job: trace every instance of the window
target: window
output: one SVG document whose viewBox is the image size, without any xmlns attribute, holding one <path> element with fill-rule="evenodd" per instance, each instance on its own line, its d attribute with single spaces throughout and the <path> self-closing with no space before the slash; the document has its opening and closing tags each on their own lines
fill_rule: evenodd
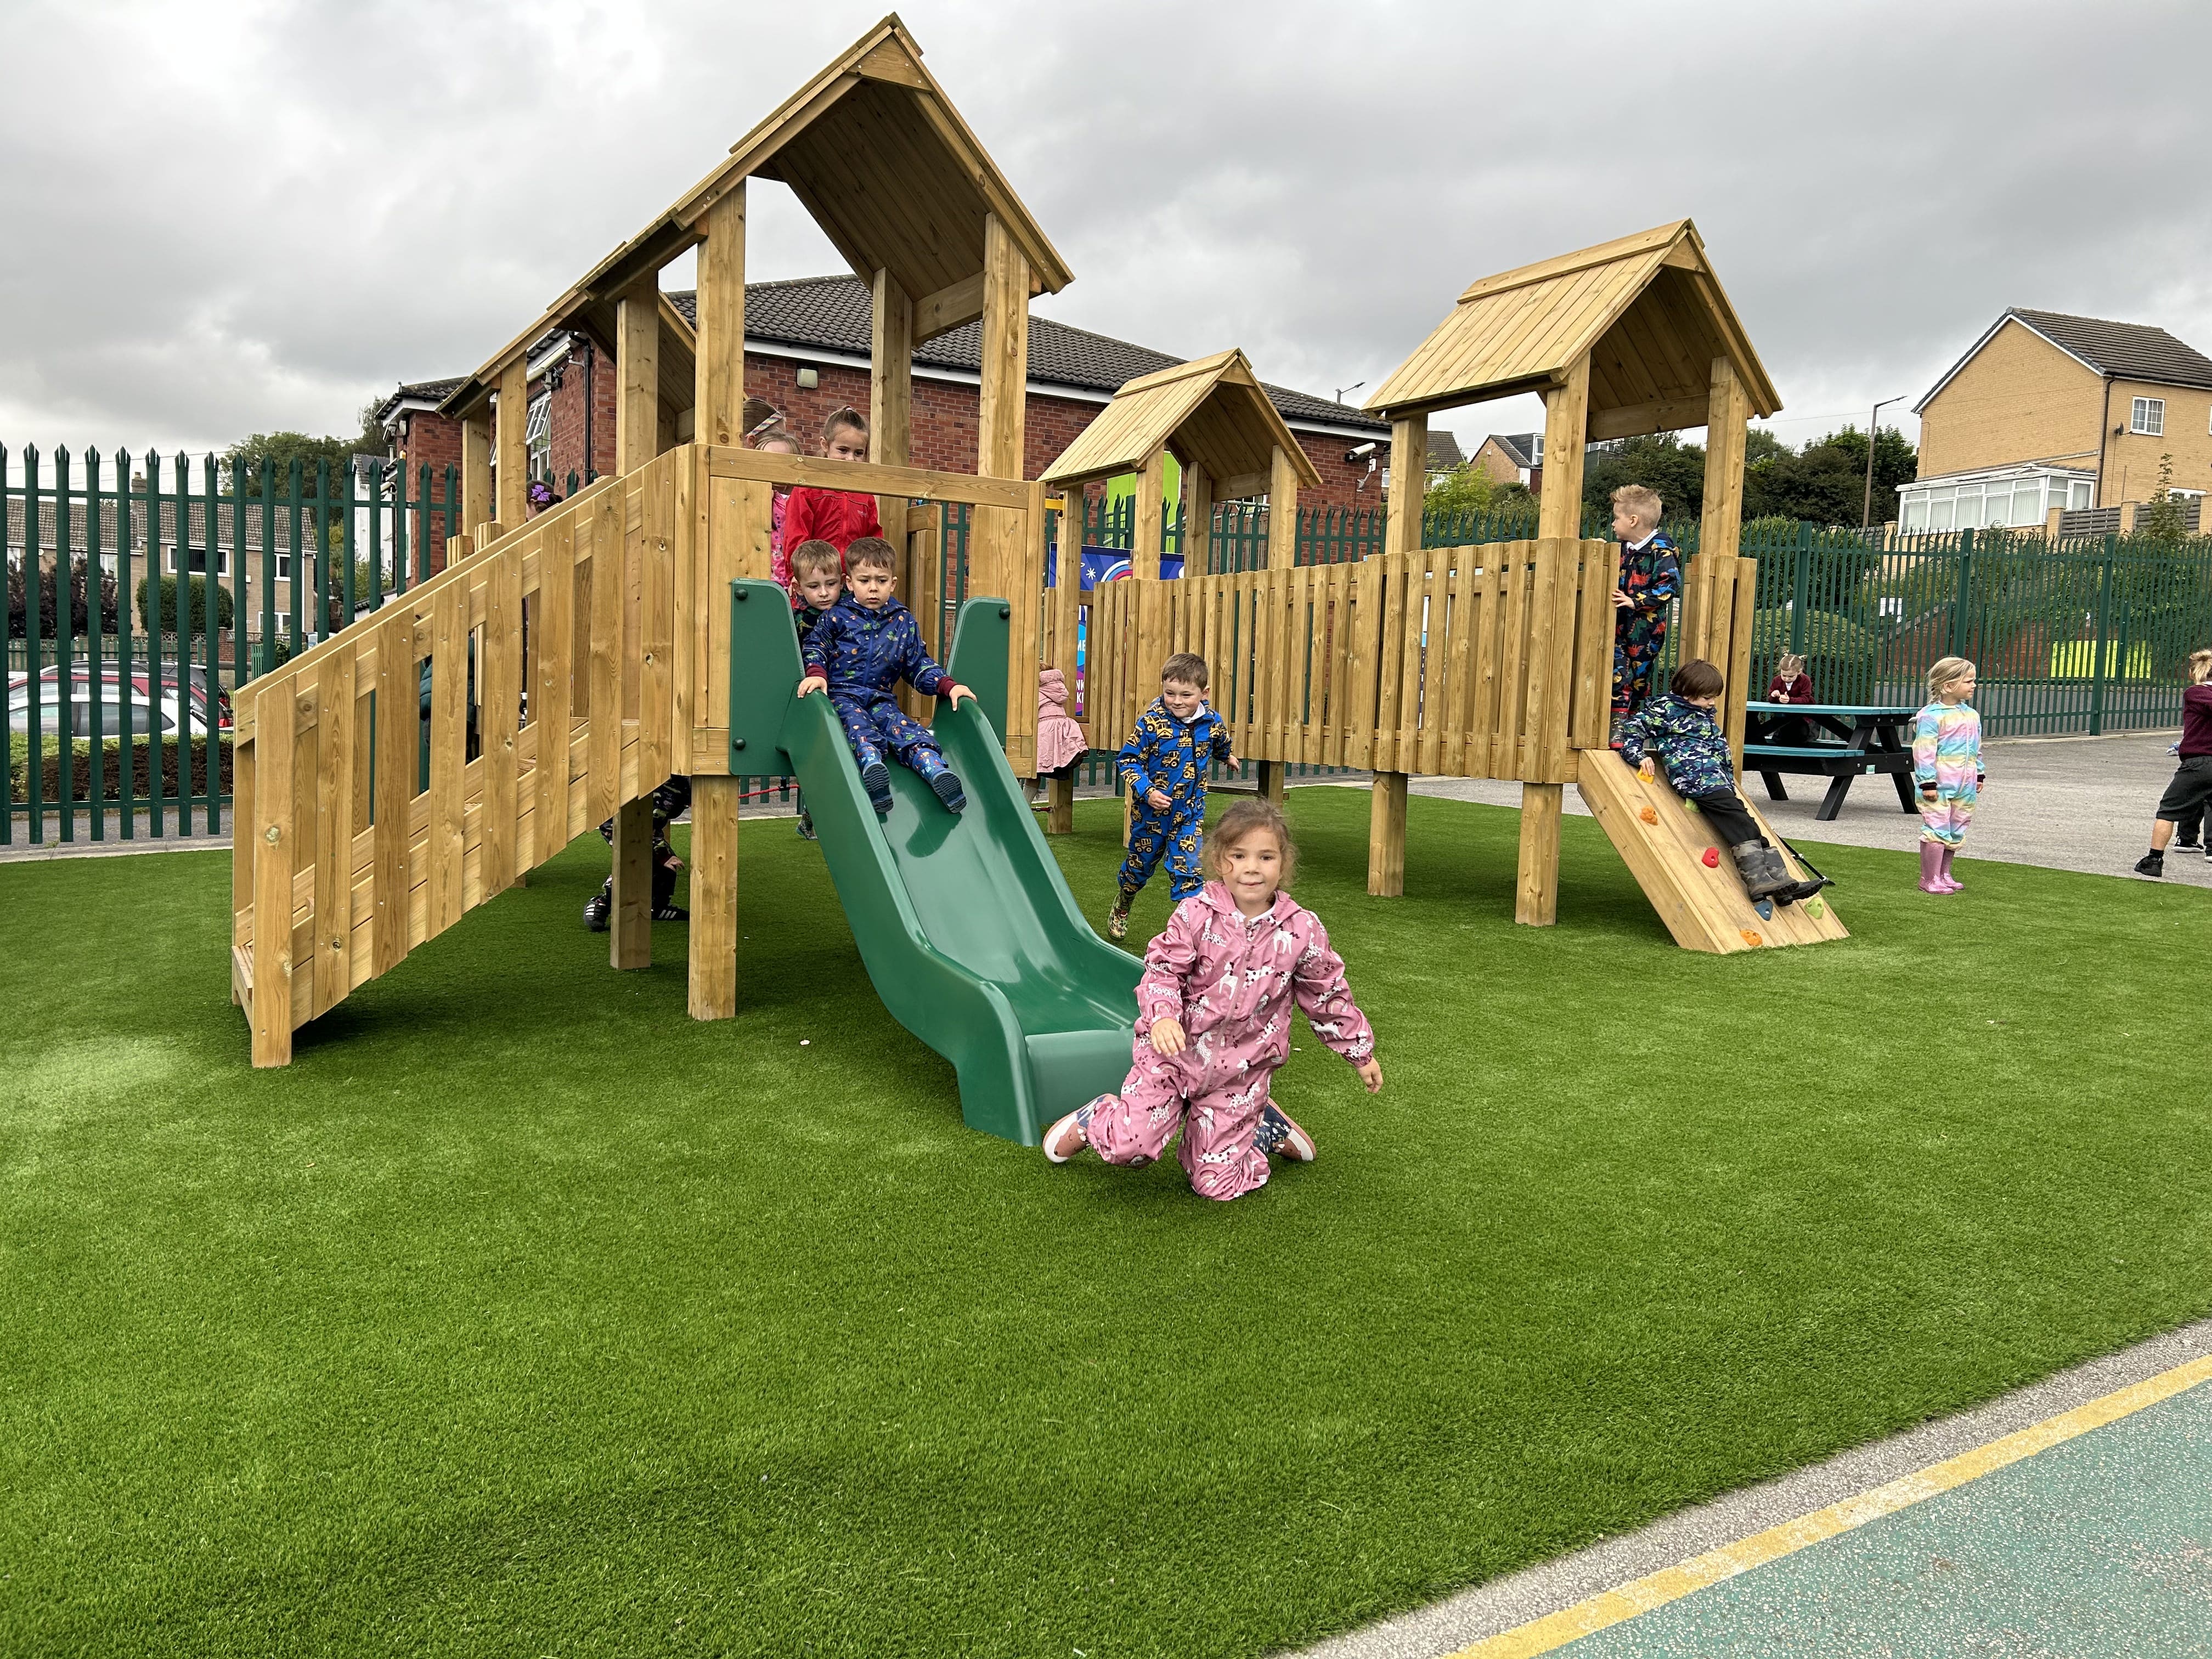
<svg viewBox="0 0 2212 1659">
<path fill-rule="evenodd" d="M 2130 431 L 2134 434 L 2147 435 L 2163 435 L 2165 399 L 2137 397 L 2133 398 Z"/>
<path fill-rule="evenodd" d="M 550 391 L 541 392 L 529 404 L 526 424 L 525 440 L 527 459 L 526 474 L 529 478 L 551 483 L 550 440 Z"/>
</svg>

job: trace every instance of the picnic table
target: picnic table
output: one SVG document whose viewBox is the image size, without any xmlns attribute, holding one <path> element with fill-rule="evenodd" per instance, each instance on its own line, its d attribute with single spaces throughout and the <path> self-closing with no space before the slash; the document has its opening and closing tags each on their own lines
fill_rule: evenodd
<svg viewBox="0 0 2212 1659">
<path fill-rule="evenodd" d="M 1824 776 L 1832 781 L 1814 817 L 1824 822 L 1836 819 L 1855 777 L 1883 773 L 1891 776 L 1902 811 L 1917 812 L 1913 785 L 1911 731 L 1918 712 L 1917 708 L 1803 704 L 1748 702 L 1743 768 L 1760 774 L 1771 800 L 1789 799 L 1781 775 L 1784 773 Z M 1785 723 L 1801 719 L 1810 730 L 1790 731 Z M 1782 735 L 1810 741 L 1780 742 Z"/>
</svg>

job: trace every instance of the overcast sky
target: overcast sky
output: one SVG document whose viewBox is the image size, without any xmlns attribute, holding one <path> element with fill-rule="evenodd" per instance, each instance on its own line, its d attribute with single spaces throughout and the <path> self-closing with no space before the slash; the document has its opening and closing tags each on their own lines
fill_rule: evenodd
<svg viewBox="0 0 2212 1659">
<path fill-rule="evenodd" d="M 2212 141 L 2212 5 L 2179 4 L 1376 3 L 1226 0 L 1014 5 L 909 0 L 902 13 L 935 73 L 1077 274 L 1039 313 L 1186 356 L 1242 344 L 1267 378 L 1314 392 L 1382 380 L 1477 276 L 1690 215 L 1786 403 L 1775 429 L 1793 443 L 1856 417 L 1877 398 L 1920 393 L 2008 304 L 2153 323 L 2212 350 L 2212 223 L 2203 179 Z M 623 3 L 0 3 L 0 443 L 206 449 L 261 428 L 349 432 L 359 405 L 400 380 L 465 372 L 715 162 L 733 140 L 881 15 L 872 4 Z M 840 262 L 780 185 L 757 185 L 749 254 L 755 278 L 834 271 Z M 1444 416 L 1466 441 L 1536 422 L 1530 398 Z"/>
</svg>

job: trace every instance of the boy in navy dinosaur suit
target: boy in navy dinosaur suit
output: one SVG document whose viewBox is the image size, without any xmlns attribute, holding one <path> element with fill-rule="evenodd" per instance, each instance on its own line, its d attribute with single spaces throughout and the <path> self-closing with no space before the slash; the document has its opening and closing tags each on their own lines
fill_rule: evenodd
<svg viewBox="0 0 2212 1659">
<path fill-rule="evenodd" d="M 891 694 L 902 678 L 922 694 L 941 697 L 954 707 L 974 693 L 957 683 L 927 655 L 911 611 L 891 596 L 896 580 L 894 550 L 879 537 L 857 538 L 846 549 L 847 592 L 820 616 L 801 647 L 807 671 L 797 690 L 800 696 L 826 690 L 842 725 L 866 790 L 879 817 L 889 815 L 892 803 L 887 758 L 906 765 L 923 777 L 948 811 L 958 813 L 966 804 L 962 786 L 929 731 L 902 711 Z"/>
<path fill-rule="evenodd" d="M 1108 921 L 1108 936 L 1117 940 L 1126 937 L 1130 906 L 1165 854 L 1173 899 L 1177 902 L 1200 891 L 1205 884 L 1201 857 L 1207 767 L 1215 759 L 1233 769 L 1237 763 L 1222 720 L 1204 701 L 1209 677 L 1205 660 L 1193 653 L 1176 653 L 1162 665 L 1162 695 L 1144 712 L 1117 758 L 1117 770 L 1129 793 L 1133 813 L 1128 849 L 1118 878 L 1118 894 Z"/>
</svg>

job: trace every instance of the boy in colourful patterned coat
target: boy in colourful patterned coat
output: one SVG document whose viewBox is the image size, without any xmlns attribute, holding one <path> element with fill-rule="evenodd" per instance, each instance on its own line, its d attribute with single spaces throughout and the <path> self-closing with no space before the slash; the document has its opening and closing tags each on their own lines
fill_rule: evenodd
<svg viewBox="0 0 2212 1659">
<path fill-rule="evenodd" d="M 1736 793 L 1731 752 L 1714 712 L 1725 681 L 1718 667 L 1695 658 L 1674 671 L 1668 692 L 1650 699 L 1624 722 L 1619 744 L 1622 758 L 1648 783 L 1654 778 L 1654 756 L 1665 767 L 1669 785 L 1686 801 L 1693 803 L 1711 824 L 1720 845 L 1728 849 L 1748 896 L 1754 902 L 1771 898 L 1787 904 L 1819 890 L 1821 882 L 1798 883 Z"/>
<path fill-rule="evenodd" d="M 1680 568 L 1674 544 L 1657 530 L 1663 507 L 1658 494 L 1642 485 L 1625 485 L 1613 492 L 1613 530 L 1622 544 L 1618 584 L 1610 595 L 1617 615 L 1611 719 L 1613 747 L 1620 748 L 1622 727 L 1651 695 L 1651 678 L 1667 636 L 1668 605 L 1681 591 Z"/>
<path fill-rule="evenodd" d="M 873 537 L 854 540 L 845 551 L 848 592 L 817 620 L 802 648 L 807 672 L 797 690 L 799 696 L 826 690 L 840 718 L 868 796 L 879 818 L 888 816 L 892 805 L 887 757 L 921 774 L 948 811 L 957 813 L 966 805 L 963 789 L 930 732 L 901 710 L 891 694 L 902 678 L 923 694 L 943 698 L 954 707 L 974 693 L 956 682 L 927 655 L 911 611 L 892 597 L 896 557 L 889 543 Z"/>
<path fill-rule="evenodd" d="M 1162 693 L 1139 719 L 1135 730 L 1120 751 L 1116 767 L 1133 806 L 1130 842 L 1118 878 L 1118 895 L 1108 922 L 1108 936 L 1116 941 L 1126 937 L 1130 907 L 1162 860 L 1167 858 L 1172 898 L 1179 902 L 1205 885 L 1200 855 L 1206 797 L 1205 781 L 1207 765 L 1215 759 L 1232 768 L 1237 765 L 1224 723 L 1204 701 L 1209 677 L 1206 663 L 1193 653 L 1176 653 L 1162 665 Z"/>
</svg>

